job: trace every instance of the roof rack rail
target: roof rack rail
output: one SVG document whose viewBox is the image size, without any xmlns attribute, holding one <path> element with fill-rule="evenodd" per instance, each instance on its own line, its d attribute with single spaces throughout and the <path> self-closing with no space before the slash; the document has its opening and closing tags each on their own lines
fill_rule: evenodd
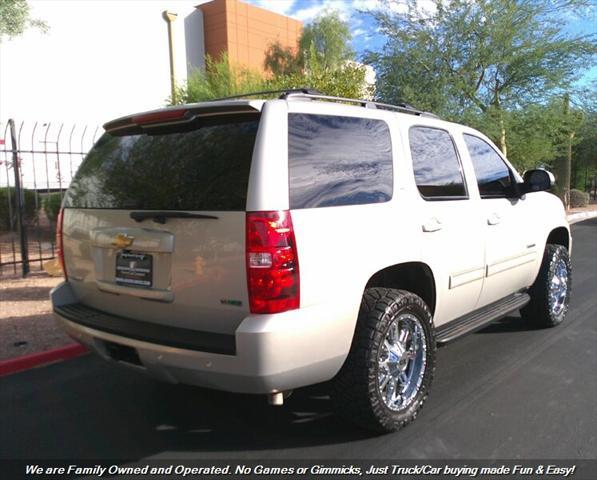
<svg viewBox="0 0 597 480">
<path fill-rule="evenodd" d="M 295 94 L 316 95 L 323 95 L 320 91 L 310 88 L 304 87 L 292 89 L 267 90 L 247 93 L 207 100 L 211 102 L 220 101 L 234 99 L 244 98 L 263 95 L 282 94 L 278 97 L 281 99 L 285 99 L 289 95 Z"/>
<path fill-rule="evenodd" d="M 325 95 L 319 92 L 305 91 L 302 89 L 288 91 L 279 97 L 281 99 L 286 99 L 291 97 L 318 100 L 322 100 L 339 102 L 356 104 L 368 108 L 390 110 L 410 114 L 435 118 L 439 118 L 438 116 L 430 112 L 419 110 L 405 103 L 394 105 L 362 99 L 356 99 Z"/>
<path fill-rule="evenodd" d="M 394 105 L 362 99 L 357 99 L 333 96 L 328 96 L 317 90 L 307 87 L 300 87 L 302 88 L 270 90 L 259 91 L 236 95 L 209 100 L 211 102 L 252 97 L 257 96 L 280 94 L 278 98 L 280 99 L 299 98 L 347 103 L 359 105 L 366 108 L 389 110 L 404 113 L 434 118 L 439 118 L 438 116 L 430 112 L 419 110 L 408 104 L 402 103 Z"/>
</svg>

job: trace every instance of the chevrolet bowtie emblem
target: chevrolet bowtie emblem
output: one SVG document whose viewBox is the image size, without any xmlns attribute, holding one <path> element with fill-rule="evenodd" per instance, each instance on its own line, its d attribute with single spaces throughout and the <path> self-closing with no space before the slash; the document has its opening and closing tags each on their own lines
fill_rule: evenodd
<svg viewBox="0 0 597 480">
<path fill-rule="evenodd" d="M 112 245 L 117 247 L 120 248 L 125 248 L 131 246 L 135 238 L 134 236 L 130 236 L 126 234 L 120 233 L 119 233 L 112 242 Z"/>
</svg>

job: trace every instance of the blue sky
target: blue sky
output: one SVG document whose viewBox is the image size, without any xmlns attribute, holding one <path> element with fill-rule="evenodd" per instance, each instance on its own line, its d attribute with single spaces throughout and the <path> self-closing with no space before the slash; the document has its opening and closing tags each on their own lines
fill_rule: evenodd
<svg viewBox="0 0 597 480">
<path fill-rule="evenodd" d="M 339 11 L 340 17 L 349 22 L 353 39 L 353 46 L 358 55 L 368 49 L 377 49 L 383 45 L 383 38 L 376 33 L 376 25 L 369 16 L 359 12 L 381 7 L 383 0 L 243 0 L 249 3 L 298 19 L 306 23 L 311 22 L 327 9 Z M 402 8 L 399 1 L 392 7 L 398 9 Z"/>
<path fill-rule="evenodd" d="M 349 22 L 353 38 L 353 47 L 358 55 L 367 50 L 376 50 L 382 47 L 385 39 L 376 32 L 376 25 L 368 15 L 361 13 L 363 11 L 379 8 L 385 5 L 384 0 L 243 0 L 243 1 L 298 19 L 307 24 L 327 9 L 337 10 L 342 18 Z M 568 20 L 568 32 L 573 35 L 597 33 L 597 3 L 588 11 L 577 14 L 567 14 Z M 597 79 L 597 66 L 594 67 L 584 75 L 582 83 Z M 390 8 L 401 12 L 405 7 L 401 0 L 392 0 L 385 8 Z M 423 6 L 430 0 L 419 0 Z"/>
</svg>

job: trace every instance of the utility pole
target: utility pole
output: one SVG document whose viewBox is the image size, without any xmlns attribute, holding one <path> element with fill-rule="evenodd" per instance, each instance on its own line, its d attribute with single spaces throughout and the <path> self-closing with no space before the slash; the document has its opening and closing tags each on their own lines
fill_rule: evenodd
<svg viewBox="0 0 597 480">
<path fill-rule="evenodd" d="M 162 12 L 162 18 L 166 21 L 167 25 L 169 52 L 170 77 L 171 87 L 171 99 L 173 104 L 177 103 L 176 102 L 176 83 L 174 65 L 174 52 L 172 23 L 176 20 L 178 14 L 166 10 Z"/>
</svg>

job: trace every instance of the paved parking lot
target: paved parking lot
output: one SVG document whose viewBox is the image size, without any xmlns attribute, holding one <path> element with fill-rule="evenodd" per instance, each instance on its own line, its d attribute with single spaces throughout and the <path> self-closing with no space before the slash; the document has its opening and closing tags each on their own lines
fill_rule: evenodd
<svg viewBox="0 0 597 480">
<path fill-rule="evenodd" d="M 597 459 L 597 230 L 597 219 L 574 225 L 573 277 L 574 287 L 571 309 L 565 324 L 555 329 L 535 330 L 513 316 L 438 350 L 438 370 L 430 398 L 416 422 L 395 435 L 375 436 L 342 423 L 331 413 L 325 387 L 316 387 L 297 392 L 282 408 L 268 407 L 264 398 L 158 384 L 134 372 L 113 368 L 90 355 L 0 379 L 0 458 L 102 458 L 140 460 L 152 458 L 317 459 L 345 458 L 424 459 L 526 458 L 533 459 Z"/>
</svg>

